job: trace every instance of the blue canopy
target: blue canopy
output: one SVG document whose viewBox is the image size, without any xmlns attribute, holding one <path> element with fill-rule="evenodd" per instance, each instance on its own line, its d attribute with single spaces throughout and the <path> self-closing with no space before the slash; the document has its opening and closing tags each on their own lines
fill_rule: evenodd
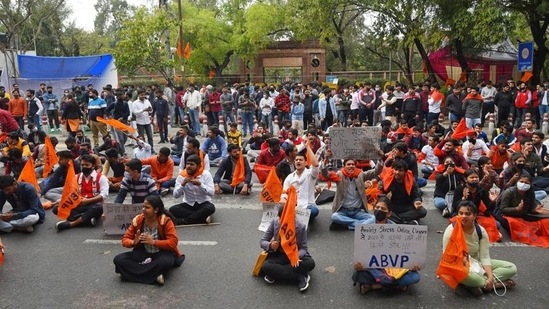
<svg viewBox="0 0 549 309">
<path fill-rule="evenodd" d="M 35 79 L 73 79 L 77 77 L 83 77 L 102 76 L 107 68 L 113 60 L 113 56 L 110 54 L 101 55 L 78 57 L 46 57 L 38 56 L 18 55 L 19 72 L 20 78 Z"/>
</svg>

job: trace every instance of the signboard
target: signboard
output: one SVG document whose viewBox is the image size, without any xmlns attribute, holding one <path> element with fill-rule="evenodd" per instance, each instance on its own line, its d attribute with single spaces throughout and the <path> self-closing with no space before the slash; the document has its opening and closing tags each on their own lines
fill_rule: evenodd
<svg viewBox="0 0 549 309">
<path fill-rule="evenodd" d="M 533 52 L 534 54 L 533 42 L 524 42 L 519 44 L 518 51 L 518 71 L 521 72 L 532 71 L 533 69 Z"/>
<path fill-rule="evenodd" d="M 361 224 L 355 226 L 354 253 L 354 262 L 361 262 L 364 268 L 412 268 L 415 264 L 421 267 L 425 266 L 427 253 L 427 226 L 415 225 L 379 224 Z"/>
<path fill-rule="evenodd" d="M 263 213 L 260 225 L 259 224 L 258 230 L 263 231 L 261 232 L 266 232 L 272 220 L 278 217 L 278 209 L 279 203 L 263 203 Z M 308 226 L 310 215 L 310 211 L 311 210 L 299 207 L 296 207 L 296 218 L 304 224 L 307 230 Z"/>
<path fill-rule="evenodd" d="M 142 212 L 142 204 L 130 204 L 130 205 L 111 203 L 103 203 L 103 210 L 104 218 L 103 225 L 104 231 L 106 235 L 121 235 L 125 234 L 126 230 L 130 225 L 134 217 Z"/>
<path fill-rule="evenodd" d="M 330 148 L 332 151 L 335 159 L 347 159 L 351 158 L 359 160 L 374 160 L 379 157 L 378 152 L 380 149 L 381 127 L 373 126 L 369 127 L 335 128 L 336 127 L 330 128 L 329 132 L 330 140 Z"/>
<path fill-rule="evenodd" d="M 326 83 L 334 83 L 334 80 L 338 79 L 337 78 L 337 76 L 335 75 L 326 75 L 325 80 L 326 78 Z"/>
</svg>

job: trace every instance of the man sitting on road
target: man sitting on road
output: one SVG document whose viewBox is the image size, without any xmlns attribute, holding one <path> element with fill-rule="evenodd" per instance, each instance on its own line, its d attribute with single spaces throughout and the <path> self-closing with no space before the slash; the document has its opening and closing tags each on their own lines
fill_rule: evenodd
<svg viewBox="0 0 549 309">
<path fill-rule="evenodd" d="M 40 201 L 33 185 L 23 182 L 18 182 L 10 175 L 0 176 L 0 231 L 8 233 L 14 230 L 25 232 L 33 232 L 33 225 L 44 222 L 45 216 L 45 212 Z M 10 204 L 12 209 L 10 211 L 3 213 L 3 208 L 6 202 Z"/>
<path fill-rule="evenodd" d="M 214 194 L 214 186 L 213 179 L 209 171 L 200 169 L 201 163 L 200 158 L 195 155 L 190 155 L 186 161 L 186 169 L 177 177 L 173 194 L 176 199 L 183 195 L 183 203 L 172 206 L 169 211 L 175 218 L 176 225 L 188 224 L 211 223 L 210 217 L 215 211 L 215 207 L 211 200 Z"/>
<path fill-rule="evenodd" d="M 159 195 L 157 189 L 155 180 L 147 174 L 142 172 L 142 164 L 140 160 L 136 159 L 132 159 L 125 163 L 125 176 L 120 184 L 120 188 L 114 202 L 119 204 L 123 203 L 128 193 L 132 196 L 132 204 L 139 204 L 143 203 L 146 197 L 150 195 Z"/>
<path fill-rule="evenodd" d="M 222 161 L 214 177 L 214 185 L 216 194 L 226 193 L 233 194 L 249 195 L 251 190 L 251 183 L 252 173 L 246 157 L 243 157 L 245 180 L 233 187 L 231 184 L 232 180 L 235 176 L 236 167 L 242 155 L 239 146 L 234 144 L 229 144 L 228 149 L 229 156 Z"/>
<path fill-rule="evenodd" d="M 269 147 L 261 152 L 256 161 L 256 165 L 257 164 L 268 166 L 275 166 L 285 158 L 285 151 L 281 148 L 279 140 L 276 138 L 270 138 L 267 142 Z"/>
<path fill-rule="evenodd" d="M 78 174 L 81 172 L 80 164 L 74 161 L 73 156 L 69 150 L 65 150 L 57 152 L 59 166 L 55 169 L 54 173 L 47 178 L 39 185 L 41 189 L 41 193 L 44 198 L 51 202 L 55 203 L 60 201 L 65 184 L 67 173 L 69 161 L 73 160 L 75 173 Z"/>
<path fill-rule="evenodd" d="M 207 136 L 208 136 L 205 140 L 202 146 L 202 150 L 208 155 L 211 166 L 219 166 L 220 162 L 227 157 L 227 143 L 224 138 L 221 137 L 219 133 L 219 129 L 213 127 L 208 129 Z"/>
<path fill-rule="evenodd" d="M 162 188 L 160 193 L 163 195 L 168 194 L 170 186 L 170 181 L 173 175 L 174 163 L 170 156 L 170 149 L 166 147 L 162 147 L 159 151 L 159 154 L 146 159 L 141 160 L 143 165 L 148 165 L 151 167 L 151 171 L 150 175 L 156 182 L 158 189 Z"/>
<path fill-rule="evenodd" d="M 103 168 L 104 173 L 107 177 L 109 182 L 109 191 L 114 192 L 118 192 L 120 188 L 124 176 L 125 168 L 124 163 L 126 160 L 122 158 L 119 158 L 119 154 L 115 149 L 111 148 L 105 152 L 106 157 L 106 161 Z M 108 177 L 108 173 L 111 168 L 113 172 L 113 176 Z"/>
</svg>

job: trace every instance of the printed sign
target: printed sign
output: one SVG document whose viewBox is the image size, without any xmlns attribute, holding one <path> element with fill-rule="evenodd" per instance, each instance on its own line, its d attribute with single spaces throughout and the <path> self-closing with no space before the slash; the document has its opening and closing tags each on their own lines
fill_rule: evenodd
<svg viewBox="0 0 549 309">
<path fill-rule="evenodd" d="M 129 205 L 113 203 L 103 203 L 103 212 L 105 220 L 103 221 L 103 225 L 104 231 L 106 235 L 123 235 L 131 224 L 134 217 L 142 212 L 142 204 L 131 204 Z"/>
<path fill-rule="evenodd" d="M 270 222 L 278 216 L 278 209 L 279 203 L 263 203 L 263 213 L 260 225 L 259 224 L 258 230 L 263 231 L 261 232 L 266 232 L 269 226 Z M 304 224 L 307 230 L 308 226 L 310 215 L 310 210 L 304 208 L 296 207 L 296 218 Z"/>
<path fill-rule="evenodd" d="M 380 148 L 381 127 L 370 126 L 370 127 L 337 128 L 330 128 L 329 132 L 330 140 L 330 148 L 332 151 L 335 159 L 346 159 L 351 158 L 361 160 L 377 159 Z"/>
<path fill-rule="evenodd" d="M 379 224 L 361 224 L 355 226 L 354 255 L 354 262 L 361 262 L 364 268 L 412 268 L 415 264 L 421 267 L 425 266 L 427 253 L 427 226 L 415 225 Z"/>
<path fill-rule="evenodd" d="M 519 44 L 518 49 L 518 71 L 521 72 L 532 71 L 533 69 L 533 55 L 534 51 L 533 46 L 533 42 L 524 42 Z"/>
</svg>

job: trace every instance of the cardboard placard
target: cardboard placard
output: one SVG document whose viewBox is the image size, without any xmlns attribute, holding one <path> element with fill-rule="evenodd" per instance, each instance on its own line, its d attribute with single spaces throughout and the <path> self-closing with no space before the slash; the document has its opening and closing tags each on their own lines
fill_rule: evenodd
<svg viewBox="0 0 549 309">
<path fill-rule="evenodd" d="M 281 204 L 275 203 L 263 203 L 263 213 L 260 225 L 259 224 L 258 230 L 263 231 L 261 232 L 266 232 L 269 226 L 270 222 L 278 217 L 278 206 Z M 309 209 L 301 208 L 296 206 L 296 218 L 302 222 L 305 226 L 307 230 L 308 227 L 309 219 L 311 213 Z"/>
<path fill-rule="evenodd" d="M 142 212 L 143 204 L 130 204 L 104 203 L 103 206 L 103 212 L 104 218 L 103 225 L 104 231 L 106 235 L 121 235 L 125 234 L 126 230 L 130 225 L 134 217 Z"/>
<path fill-rule="evenodd" d="M 380 149 L 381 127 L 373 126 L 368 127 L 361 127 L 331 128 L 329 132 L 330 140 L 330 148 L 333 153 L 333 159 L 347 159 L 351 158 L 359 160 L 374 160 L 379 157 L 378 152 Z"/>
<path fill-rule="evenodd" d="M 361 262 L 364 268 L 412 268 L 415 264 L 421 267 L 425 266 L 427 254 L 427 226 L 417 225 L 375 224 L 361 224 L 355 226 L 354 249 L 354 262 Z"/>
</svg>

